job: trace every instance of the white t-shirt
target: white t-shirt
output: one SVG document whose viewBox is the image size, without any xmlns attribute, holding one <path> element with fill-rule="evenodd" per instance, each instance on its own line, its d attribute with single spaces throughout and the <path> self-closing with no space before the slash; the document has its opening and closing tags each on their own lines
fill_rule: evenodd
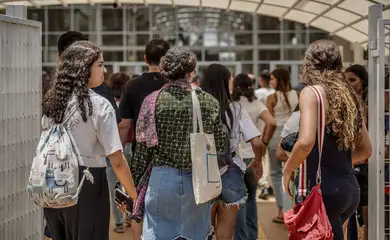
<svg viewBox="0 0 390 240">
<path fill-rule="evenodd" d="M 117 125 L 115 112 L 110 102 L 90 89 L 89 93 L 92 104 L 93 111 L 91 116 L 88 115 L 88 109 L 86 106 L 87 114 L 87 122 L 82 121 L 81 112 L 78 105 L 78 101 L 74 95 L 68 103 L 68 109 L 76 105 L 77 107 L 75 112 L 67 121 L 66 125 L 73 137 L 81 156 L 80 166 L 93 167 L 106 167 L 106 156 L 110 155 L 122 149 L 122 145 L 120 139 Z M 42 128 L 44 129 L 48 128 L 52 124 L 52 120 L 44 115 L 42 121 Z"/>
<path fill-rule="evenodd" d="M 276 92 L 275 91 L 273 88 L 260 88 L 256 90 L 255 91 L 255 95 L 257 99 L 265 104 L 266 104 L 266 103 L 268 96 Z"/>
<path fill-rule="evenodd" d="M 251 120 L 255 126 L 259 126 L 260 122 L 263 122 L 260 120 L 260 116 L 264 111 L 268 111 L 267 107 L 261 102 L 254 99 L 251 103 L 246 97 L 241 97 L 239 101 L 238 101 L 247 112 Z M 245 159 L 250 158 L 254 158 L 254 154 L 250 143 L 244 142 L 246 141 L 241 140 L 239 147 L 239 151 L 242 158 Z"/>
<path fill-rule="evenodd" d="M 284 125 L 281 134 L 282 139 L 290 134 L 297 132 L 299 132 L 300 124 L 300 111 L 295 111 L 297 112 L 293 112 L 291 116 Z"/>
<path fill-rule="evenodd" d="M 260 133 L 257 128 L 252 121 L 246 110 L 237 102 L 232 102 L 230 106 L 233 116 L 233 127 L 230 126 L 229 116 L 226 113 L 227 122 L 231 130 L 230 143 L 231 153 L 236 152 L 236 154 L 233 158 L 233 162 L 238 166 L 239 166 L 242 171 L 246 171 L 246 165 L 241 156 L 239 152 L 239 145 L 242 140 L 246 142 L 250 140 L 255 137 L 260 136 Z"/>
</svg>

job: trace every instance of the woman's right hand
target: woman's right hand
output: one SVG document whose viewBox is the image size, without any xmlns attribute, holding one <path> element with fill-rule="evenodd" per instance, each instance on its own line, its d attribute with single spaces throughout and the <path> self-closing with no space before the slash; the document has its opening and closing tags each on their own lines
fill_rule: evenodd
<svg viewBox="0 0 390 240">
<path fill-rule="evenodd" d="M 127 205 L 123 202 L 120 204 L 116 202 L 117 206 L 118 209 L 123 213 L 127 213 Z"/>
<path fill-rule="evenodd" d="M 116 152 L 108 156 L 109 159 L 112 165 L 112 168 L 117 178 L 121 184 L 125 189 L 127 193 L 131 199 L 135 200 L 137 196 L 136 189 L 133 182 L 129 167 L 125 158 L 121 150 Z"/>
</svg>

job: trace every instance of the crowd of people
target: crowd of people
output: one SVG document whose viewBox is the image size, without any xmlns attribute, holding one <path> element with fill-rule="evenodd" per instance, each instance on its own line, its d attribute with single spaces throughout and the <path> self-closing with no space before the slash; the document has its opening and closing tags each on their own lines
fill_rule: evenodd
<svg viewBox="0 0 390 240">
<path fill-rule="evenodd" d="M 270 194 L 276 197 L 276 213 L 272 220 L 276 224 L 284 224 L 284 211 L 303 201 L 299 196 L 292 200 L 284 190 L 289 189 L 291 176 L 305 163 L 305 186 L 296 182 L 294 192 L 303 187 L 304 195 L 308 195 L 315 184 L 318 161 L 316 134 L 317 124 L 317 98 L 310 85 L 319 90 L 325 102 L 326 127 L 321 165 L 323 199 L 329 220 L 336 240 L 343 240 L 347 221 L 360 208 L 365 224 L 365 239 L 367 239 L 367 197 L 368 193 L 367 160 L 372 152 L 367 130 L 367 90 L 368 74 L 363 66 L 353 65 L 344 70 L 339 48 L 331 40 L 320 40 L 312 43 L 304 55 L 299 87 L 292 87 L 290 74 L 286 69 L 278 68 L 272 71 L 263 70 L 258 78 L 261 88 L 255 90 L 253 79 L 248 74 L 242 73 L 235 75 L 224 65 L 216 63 L 208 66 L 204 72 L 196 75 L 197 57 L 188 48 L 172 47 L 163 39 L 154 39 L 146 45 L 144 59 L 150 70 L 136 77 L 125 73 L 113 73 L 105 82 L 105 70 L 102 50 L 79 32 L 69 31 L 58 39 L 58 60 L 55 72 L 51 79 L 46 80 L 43 99 L 43 129 L 54 123 L 62 123 L 70 106 L 76 106 L 76 110 L 67 121 L 71 122 L 70 131 L 81 154 L 80 172 L 89 167 L 95 183 L 85 182 L 82 187 L 77 205 L 68 208 L 56 209 L 44 208 L 44 214 L 47 224 L 45 234 L 54 240 L 109 239 L 110 211 L 114 222 L 114 232 L 123 233 L 127 225 L 131 226 L 133 240 L 206 239 L 246 239 L 253 240 L 258 239 L 258 219 L 256 205 L 257 189 L 261 189 L 260 198 L 266 199 Z M 220 168 L 222 187 L 220 196 L 205 203 L 196 204 L 193 189 L 190 135 L 193 131 L 193 92 L 198 97 L 204 133 L 214 135 L 216 151 L 226 158 L 231 159 L 231 163 Z M 144 201 L 145 206 L 142 221 L 129 220 L 122 211 L 127 212 L 115 203 L 115 189 L 123 187 L 130 198 L 135 201 L 138 193 L 136 187 L 142 183 L 147 169 L 151 169 Z M 280 147 L 281 138 L 298 131 L 299 137 L 289 157 Z"/>
</svg>

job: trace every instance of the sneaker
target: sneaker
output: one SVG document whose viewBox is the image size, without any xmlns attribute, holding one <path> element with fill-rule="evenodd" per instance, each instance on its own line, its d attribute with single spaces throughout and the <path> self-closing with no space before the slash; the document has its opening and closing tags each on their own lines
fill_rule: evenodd
<svg viewBox="0 0 390 240">
<path fill-rule="evenodd" d="M 267 200 L 269 195 L 270 195 L 268 190 L 269 189 L 266 188 L 262 189 L 262 190 L 259 196 L 260 199 Z"/>
<path fill-rule="evenodd" d="M 124 233 L 125 231 L 123 224 L 119 224 L 121 225 L 116 225 L 115 229 L 114 227 L 114 232 L 119 233 Z"/>
</svg>

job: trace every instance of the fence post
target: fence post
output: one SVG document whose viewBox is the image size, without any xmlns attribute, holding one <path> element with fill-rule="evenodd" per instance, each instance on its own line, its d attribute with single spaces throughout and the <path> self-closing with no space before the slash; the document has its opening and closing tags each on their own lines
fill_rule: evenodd
<svg viewBox="0 0 390 240">
<path fill-rule="evenodd" d="M 27 10 L 25 6 L 6 6 L 6 15 L 0 15 L 0 136 L 0 240 L 26 239 L 33 240 L 43 240 L 43 219 L 42 208 L 32 203 L 26 191 L 31 165 L 40 136 L 41 109 L 42 55 L 41 31 L 42 23 L 26 19 L 27 15 Z"/>
<path fill-rule="evenodd" d="M 368 208 L 369 214 L 369 239 L 376 240 L 380 240 L 384 239 L 384 225 L 383 212 L 381 215 L 380 211 L 384 212 L 383 204 L 384 192 L 379 189 L 380 183 L 379 173 L 381 160 L 381 142 L 383 142 L 384 133 L 380 131 L 385 123 L 378 118 L 383 114 L 383 103 L 380 105 L 380 99 L 384 99 L 382 95 L 384 86 L 379 86 L 378 77 L 379 52 L 378 45 L 378 21 L 382 16 L 382 5 L 373 5 L 369 7 L 369 13 L 368 18 L 369 22 L 368 43 L 368 52 L 369 56 L 368 60 L 369 84 L 368 98 L 369 106 L 368 125 L 369 123 L 369 134 L 372 145 L 372 155 L 369 161 L 369 204 Z"/>
</svg>

